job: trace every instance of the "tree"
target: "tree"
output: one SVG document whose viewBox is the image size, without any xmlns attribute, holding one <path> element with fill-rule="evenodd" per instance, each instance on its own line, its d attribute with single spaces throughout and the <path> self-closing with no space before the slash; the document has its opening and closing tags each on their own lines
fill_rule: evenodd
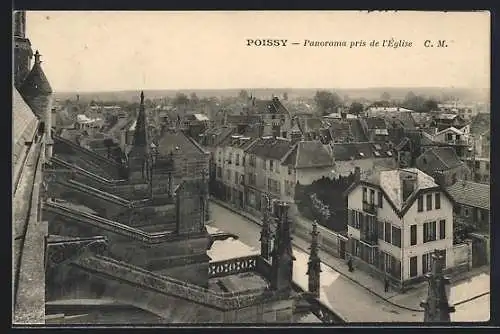
<svg viewBox="0 0 500 334">
<path fill-rule="evenodd" d="M 383 101 L 390 101 L 391 97 L 389 93 L 387 92 L 385 92 L 381 94 L 381 98 L 379 98 Z"/>
<path fill-rule="evenodd" d="M 438 104 L 436 100 L 432 99 L 427 99 L 424 103 L 424 108 L 427 112 L 434 111 L 438 110 Z"/>
<path fill-rule="evenodd" d="M 314 98 L 316 104 L 318 108 L 322 115 L 325 115 L 329 113 L 334 112 L 337 107 L 341 105 L 341 99 L 338 94 L 327 91 L 317 91 Z"/>
<path fill-rule="evenodd" d="M 173 105 L 176 106 L 186 106 L 188 105 L 190 100 L 189 99 L 187 95 L 183 93 L 177 93 L 173 101 Z"/>
<path fill-rule="evenodd" d="M 362 113 L 364 108 L 362 104 L 358 102 L 354 102 L 350 105 L 349 112 L 352 114 L 358 115 Z"/>
<path fill-rule="evenodd" d="M 249 99 L 249 95 L 247 91 L 245 90 L 240 90 L 240 91 L 238 95 L 239 99 L 244 100 L 245 100 L 245 101 Z"/>
<path fill-rule="evenodd" d="M 199 104 L 200 100 L 195 92 L 192 92 L 190 96 L 190 101 L 192 105 L 196 105 Z"/>
</svg>

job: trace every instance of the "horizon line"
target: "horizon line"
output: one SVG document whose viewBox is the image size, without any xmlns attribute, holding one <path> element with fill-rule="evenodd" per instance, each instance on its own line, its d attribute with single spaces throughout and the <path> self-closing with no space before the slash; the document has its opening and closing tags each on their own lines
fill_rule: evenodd
<svg viewBox="0 0 500 334">
<path fill-rule="evenodd" d="M 55 90 L 55 88 L 53 93 L 110 93 L 144 91 L 199 91 L 207 91 L 211 90 L 215 91 L 234 90 L 245 90 L 249 91 L 254 90 L 329 90 L 333 91 L 338 90 L 353 90 L 376 89 L 456 89 L 479 90 L 490 90 L 490 87 L 478 87 L 456 86 L 368 86 L 366 87 L 347 87 L 343 88 L 323 87 L 315 87 L 311 88 L 299 87 L 252 87 L 210 88 L 154 88 L 120 89 L 112 90 L 114 89 L 106 90 Z"/>
</svg>

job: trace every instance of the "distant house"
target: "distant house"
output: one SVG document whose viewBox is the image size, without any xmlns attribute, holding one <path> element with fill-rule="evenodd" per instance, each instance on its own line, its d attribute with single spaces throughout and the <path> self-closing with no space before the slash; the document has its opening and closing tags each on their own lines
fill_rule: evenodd
<svg viewBox="0 0 500 334">
<path fill-rule="evenodd" d="M 469 129 L 467 125 L 465 128 L 459 129 L 452 127 L 447 128 L 440 131 L 436 133 L 433 137 L 434 142 L 448 145 L 454 148 L 456 153 L 460 158 L 464 159 L 470 155 L 469 150 L 470 144 Z"/>
<path fill-rule="evenodd" d="M 454 212 L 456 217 L 473 225 L 480 231 L 489 233 L 490 227 L 490 184 L 483 184 L 470 181 L 460 181 L 446 188 L 448 192 L 454 200 Z"/>
<path fill-rule="evenodd" d="M 436 145 L 431 135 L 421 130 L 413 130 L 403 131 L 396 130 L 398 131 L 390 131 L 390 137 L 392 142 L 396 143 L 395 150 L 397 154 L 397 159 L 399 167 L 414 167 L 416 159 L 426 150 L 431 147 L 435 147 Z"/>
<path fill-rule="evenodd" d="M 388 126 L 385 118 L 381 117 L 368 117 L 364 119 L 360 119 L 360 122 L 363 128 L 367 135 L 369 141 L 381 142 L 385 142 L 389 139 Z"/>
<path fill-rule="evenodd" d="M 448 186 L 453 184 L 460 180 L 471 180 L 471 171 L 464 162 L 460 160 L 453 148 L 449 147 L 434 147 L 429 149 L 428 149 L 416 159 L 416 167 L 427 174 L 432 176 L 435 178 L 442 178 L 441 181 L 443 185 Z"/>
<path fill-rule="evenodd" d="M 433 119 L 433 125 L 434 125 L 438 128 L 438 132 L 439 131 L 452 127 L 456 127 L 454 128 L 460 129 L 467 125 L 467 121 L 465 121 L 462 117 L 457 114 L 443 113 L 435 113 Z"/>
<path fill-rule="evenodd" d="M 490 162 L 490 158 L 478 157 L 473 158 L 469 158 L 465 161 L 472 172 L 473 181 L 480 183 L 490 184 L 490 177 L 491 173 Z"/>
<path fill-rule="evenodd" d="M 357 142 L 353 143 L 331 143 L 333 158 L 334 156 L 335 164 L 334 169 L 336 177 L 341 176 L 349 176 L 356 166 L 360 168 L 362 172 L 370 171 L 376 169 L 388 169 L 396 168 L 396 156 L 390 144 L 384 143 L 362 142 Z"/>
<path fill-rule="evenodd" d="M 491 140 L 490 131 L 489 129 L 477 135 L 474 135 L 473 139 L 474 143 L 474 148 L 476 156 L 484 158 L 490 158 L 491 144 Z"/>
</svg>

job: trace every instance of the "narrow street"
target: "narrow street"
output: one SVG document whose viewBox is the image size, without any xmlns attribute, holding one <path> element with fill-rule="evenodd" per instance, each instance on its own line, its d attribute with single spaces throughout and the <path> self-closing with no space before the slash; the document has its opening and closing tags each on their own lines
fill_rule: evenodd
<svg viewBox="0 0 500 334">
<path fill-rule="evenodd" d="M 390 304 L 362 288 L 323 263 L 321 280 L 322 290 L 320 299 L 348 322 L 392 322 L 396 321 L 407 322 L 418 322 L 423 320 L 423 313 L 410 311 Z M 211 201 L 210 206 L 211 216 L 214 221 L 210 226 L 238 235 L 240 241 L 253 248 L 259 249 L 260 226 Z M 307 287 L 307 278 L 306 274 L 308 255 L 294 246 L 294 254 L 296 258 L 294 265 L 294 281 L 302 287 Z"/>
</svg>

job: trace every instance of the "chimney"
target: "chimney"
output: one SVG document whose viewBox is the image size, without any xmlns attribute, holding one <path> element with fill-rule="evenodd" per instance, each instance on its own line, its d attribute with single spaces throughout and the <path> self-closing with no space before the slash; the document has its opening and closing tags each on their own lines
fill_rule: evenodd
<svg viewBox="0 0 500 334">
<path fill-rule="evenodd" d="M 354 182 L 359 182 L 361 177 L 361 170 L 359 166 L 356 166 L 354 172 Z"/>
<path fill-rule="evenodd" d="M 441 171 L 436 171 L 434 179 L 436 183 L 437 184 L 441 187 L 445 187 L 446 185 L 445 177 L 443 172 Z"/>
<path fill-rule="evenodd" d="M 418 175 L 417 173 L 403 170 L 401 170 L 400 173 L 401 188 L 402 190 L 403 202 L 407 200 L 416 189 L 417 187 L 417 183 Z"/>
</svg>

